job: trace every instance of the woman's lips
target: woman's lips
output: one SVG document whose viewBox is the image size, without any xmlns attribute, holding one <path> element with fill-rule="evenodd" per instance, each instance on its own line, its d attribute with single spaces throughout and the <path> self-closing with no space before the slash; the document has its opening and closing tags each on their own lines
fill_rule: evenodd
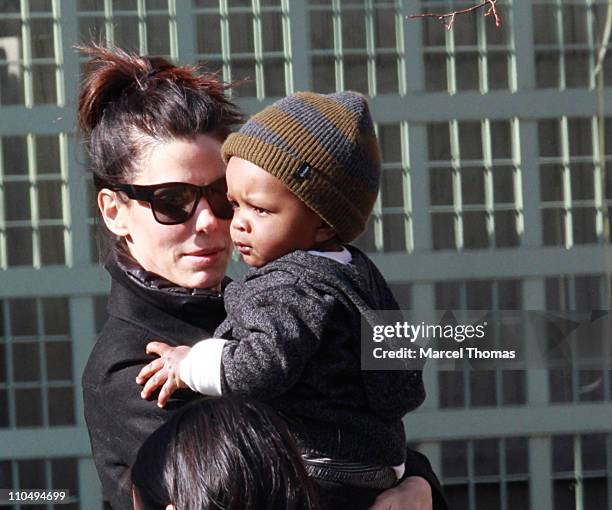
<svg viewBox="0 0 612 510">
<path fill-rule="evenodd" d="M 212 249 L 207 249 L 190 252 L 183 255 L 183 257 L 187 259 L 196 265 L 201 266 L 207 266 L 212 265 L 219 261 L 225 251 L 224 248 L 210 248 Z"/>
</svg>

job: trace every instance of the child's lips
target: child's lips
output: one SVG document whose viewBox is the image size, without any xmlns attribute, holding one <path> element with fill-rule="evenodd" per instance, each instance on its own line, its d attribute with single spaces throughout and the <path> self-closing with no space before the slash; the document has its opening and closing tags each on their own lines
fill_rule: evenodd
<svg viewBox="0 0 612 510">
<path fill-rule="evenodd" d="M 248 255 L 250 254 L 252 249 L 251 246 L 239 242 L 235 242 L 235 247 L 238 252 L 244 255 Z"/>
</svg>

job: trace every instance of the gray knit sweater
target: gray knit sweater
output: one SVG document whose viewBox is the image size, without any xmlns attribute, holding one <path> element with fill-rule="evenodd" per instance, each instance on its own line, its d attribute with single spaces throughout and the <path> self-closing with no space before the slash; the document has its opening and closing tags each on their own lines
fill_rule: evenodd
<svg viewBox="0 0 612 510">
<path fill-rule="evenodd" d="M 371 323 L 377 321 L 373 310 L 394 310 L 398 306 L 381 274 L 364 253 L 348 245 L 353 261 L 347 264 L 301 251 L 291 253 L 258 269 L 251 269 L 243 281 L 230 284 L 225 291 L 225 305 L 228 317 L 215 332 L 216 337 L 229 339 L 222 352 L 222 393 L 250 396 L 267 401 L 287 420 L 303 451 L 328 457 L 390 466 L 403 464 L 405 454 L 405 437 L 401 417 L 422 403 L 425 395 L 420 371 L 361 371 L 360 366 L 360 342 L 361 314 Z"/>
</svg>

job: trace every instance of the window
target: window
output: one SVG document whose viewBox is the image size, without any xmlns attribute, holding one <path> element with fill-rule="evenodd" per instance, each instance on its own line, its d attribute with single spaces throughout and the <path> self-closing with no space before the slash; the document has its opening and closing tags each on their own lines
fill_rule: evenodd
<svg viewBox="0 0 612 510">
<path fill-rule="evenodd" d="M 115 45 L 127 50 L 143 54 L 162 55 L 171 55 L 169 12 L 167 0 L 78 0 L 79 21 L 79 39 L 86 43 L 93 40 L 105 41 L 108 45 Z"/>
<path fill-rule="evenodd" d="M 403 122 L 398 124 L 377 124 L 377 134 L 382 155 L 383 165 L 379 195 L 365 232 L 357 239 L 356 244 L 365 251 L 374 252 L 412 252 L 412 231 L 410 197 L 410 179 L 408 155 L 408 123 Z"/>
<path fill-rule="evenodd" d="M 551 403 L 586 402 L 593 402 L 609 400 L 611 392 L 612 359 L 610 355 L 612 346 L 607 330 L 594 330 L 592 334 L 587 333 L 579 336 L 577 341 L 563 342 L 571 325 L 561 321 L 549 328 L 548 338 L 550 343 L 549 398 Z M 546 306 L 549 311 L 574 311 L 589 312 L 608 308 L 606 297 L 610 295 L 610 286 L 606 287 L 606 278 L 596 275 L 548 278 L 545 282 L 546 288 Z M 594 321 L 591 328 L 605 328 L 607 321 Z"/>
<path fill-rule="evenodd" d="M 75 424 L 74 376 L 73 372 L 68 305 L 67 298 L 16 298 L 3 301 L 0 313 L 2 317 L 3 331 L 0 335 L 0 428 L 43 427 L 66 426 Z"/>
<path fill-rule="evenodd" d="M 348 2 L 339 0 L 326 1 L 309 1 L 310 47 L 313 91 L 325 93 L 340 90 L 355 90 L 371 96 L 383 94 L 398 94 L 404 90 L 404 64 L 403 27 L 404 21 L 400 11 L 400 1 L 357 0 Z"/>
<path fill-rule="evenodd" d="M 64 104 L 63 75 L 61 64 L 62 49 L 59 36 L 59 9 L 53 7 L 54 3 L 50 0 L 35 1 L 20 7 L 19 2 L 2 2 L 2 15 L 0 19 L 0 106 L 9 105 L 21 105 L 29 107 L 45 104 Z"/>
<path fill-rule="evenodd" d="M 429 18 L 423 20 L 422 41 L 425 72 L 425 88 L 429 91 L 448 91 L 451 95 L 462 91 L 477 90 L 483 93 L 497 89 L 514 89 L 515 64 L 513 52 L 512 29 L 512 6 L 510 1 L 497 1 L 498 8 L 504 12 L 502 26 L 498 28 L 492 20 L 479 14 L 459 17 L 451 30 L 444 30 L 439 21 Z M 421 0 L 421 12 L 448 12 L 473 6 L 473 2 L 452 0 Z"/>
<path fill-rule="evenodd" d="M 63 265 L 69 262 L 69 230 L 67 169 L 65 165 L 67 138 L 66 134 L 54 135 L 35 135 L 29 134 L 24 136 L 10 136 L 0 137 L 0 267 Z"/>
<path fill-rule="evenodd" d="M 390 282 L 389 286 L 401 310 L 408 310 L 412 308 L 412 293 L 410 284 L 402 283 L 394 283 Z"/>
<path fill-rule="evenodd" d="M 512 247 L 519 245 L 522 228 L 521 187 L 520 171 L 514 152 L 516 138 L 517 121 L 451 121 L 447 123 L 432 123 L 428 125 L 428 150 L 429 188 L 433 250 L 457 249 L 478 249 Z"/>
<path fill-rule="evenodd" d="M 509 508 L 529 509 L 529 488 L 528 443 L 525 437 L 510 437 L 460 441 L 442 441 L 441 446 L 442 474 L 444 490 L 450 506 L 454 510 Z"/>
<path fill-rule="evenodd" d="M 197 41 L 197 56 L 210 70 L 223 72 L 223 79 L 240 83 L 233 91 L 240 97 L 278 97 L 286 95 L 292 88 L 290 83 L 291 69 L 290 65 L 288 8 L 280 1 L 251 2 L 247 1 L 211 2 L 207 0 L 195 0 L 194 5 L 195 25 Z"/>
<path fill-rule="evenodd" d="M 596 60 L 596 50 L 599 46 L 606 18 L 606 2 L 598 0 L 591 1 L 577 0 L 573 1 L 555 0 L 548 1 L 536 0 L 533 4 L 533 32 L 535 49 L 534 53 L 536 72 L 536 85 L 540 88 L 557 88 L 561 89 L 578 88 L 593 88 L 595 85 L 592 78 Z M 605 82 L 609 84 L 612 79 L 612 70 L 608 56 L 603 68 Z"/>
<path fill-rule="evenodd" d="M 523 369 L 493 368 L 479 371 L 467 365 L 459 370 L 445 370 L 442 366 L 438 372 L 439 408 L 492 407 L 526 404 L 526 373 Z M 481 280 L 462 282 L 440 282 L 435 284 L 436 310 L 519 310 L 522 306 L 521 280 L 507 280 L 493 281 Z"/>
<path fill-rule="evenodd" d="M 611 218 L 612 204 L 612 181 L 606 173 L 604 182 L 600 155 L 598 124 L 597 118 L 571 118 L 563 117 L 559 119 L 543 120 L 538 122 L 538 130 L 540 154 L 540 185 L 542 220 L 542 236 L 543 244 L 570 247 L 575 245 L 602 242 L 608 237 L 603 223 Z M 612 148 L 607 144 L 600 149 L 604 152 L 606 161 L 612 160 Z M 610 119 L 606 119 L 606 125 L 611 124 Z"/>
<path fill-rule="evenodd" d="M 77 468 L 77 458 L 59 458 L 47 459 L 31 458 L 15 460 L 0 460 L 0 483 L 2 488 L 19 488 L 19 490 L 37 489 L 58 490 L 64 490 L 68 492 L 68 496 L 61 504 L 53 505 L 37 505 L 32 508 L 49 508 L 67 510 L 79 510 L 79 480 Z"/>
<path fill-rule="evenodd" d="M 612 438 L 610 434 L 597 433 L 593 434 L 552 436 L 552 463 L 554 495 L 554 508 L 561 510 L 572 510 L 580 508 L 608 508 L 609 500 L 608 488 L 610 484 L 610 478 L 609 469 Z"/>
</svg>

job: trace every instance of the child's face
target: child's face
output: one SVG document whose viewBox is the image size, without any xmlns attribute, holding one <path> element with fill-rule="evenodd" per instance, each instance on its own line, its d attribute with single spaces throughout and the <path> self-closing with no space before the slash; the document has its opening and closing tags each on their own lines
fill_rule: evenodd
<svg viewBox="0 0 612 510">
<path fill-rule="evenodd" d="M 257 165 L 237 157 L 232 157 L 228 163 L 226 175 L 228 190 L 228 198 L 234 208 L 234 214 L 230 230 L 230 234 L 237 250 L 241 253 L 246 265 L 260 267 L 292 251 L 313 249 L 320 240 L 325 224 L 321 219 L 277 179 Z"/>
</svg>

